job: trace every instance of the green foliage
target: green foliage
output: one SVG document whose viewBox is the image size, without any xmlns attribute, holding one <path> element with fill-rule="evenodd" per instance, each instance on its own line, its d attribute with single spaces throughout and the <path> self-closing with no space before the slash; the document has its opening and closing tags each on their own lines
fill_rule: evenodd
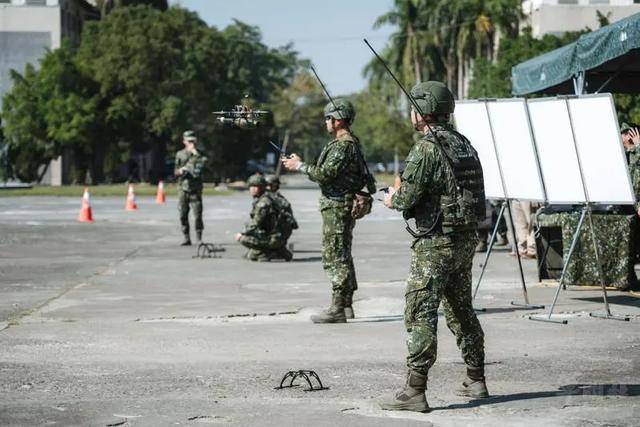
<svg viewBox="0 0 640 427">
<path fill-rule="evenodd" d="M 583 33 L 579 32 L 568 33 L 561 37 L 546 35 L 539 39 L 533 37 L 530 28 L 525 28 L 520 35 L 513 37 L 504 37 L 501 42 L 497 61 L 493 63 L 484 59 L 480 59 L 475 63 L 473 77 L 470 83 L 469 98 L 495 97 L 511 97 L 511 71 L 512 67 L 522 62 L 575 41 Z"/>
<path fill-rule="evenodd" d="M 241 175 L 248 159 L 263 155 L 267 151 L 266 139 L 273 136 L 273 130 L 268 128 L 246 131 L 217 128 L 212 111 L 229 108 L 239 102 L 244 93 L 249 93 L 260 103 L 269 103 L 272 96 L 290 83 L 298 66 L 297 54 L 288 46 L 276 49 L 266 47 L 257 28 L 238 21 L 221 32 L 206 25 L 195 13 L 176 7 L 163 11 L 148 6 L 114 7 L 103 20 L 85 23 L 81 45 L 75 53 L 66 45 L 46 55 L 40 62 L 39 72 L 30 64 L 23 74 L 13 73 L 14 87 L 5 97 L 3 112 L 16 175 L 26 181 L 33 181 L 49 162 L 64 152 L 73 160 L 74 181 L 83 182 L 88 171 L 95 182 L 115 179 L 117 170 L 134 153 L 151 153 L 153 166 L 151 180 L 161 178 L 166 162 L 181 147 L 181 134 L 186 129 L 194 129 L 203 143 L 202 148 L 210 159 L 208 179 Z M 133 2 L 109 2 L 118 6 Z"/>
<path fill-rule="evenodd" d="M 396 150 L 401 157 L 407 154 L 413 142 L 412 136 L 414 132 L 407 114 L 393 105 L 389 98 L 379 91 L 369 90 L 355 95 L 351 98 L 357 109 L 357 116 L 353 128 L 354 133 L 359 137 L 368 161 L 388 161 L 392 159 Z"/>
</svg>

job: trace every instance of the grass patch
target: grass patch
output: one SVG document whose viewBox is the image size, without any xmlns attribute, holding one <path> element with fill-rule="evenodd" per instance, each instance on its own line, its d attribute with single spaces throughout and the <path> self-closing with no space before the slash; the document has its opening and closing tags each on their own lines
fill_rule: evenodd
<svg viewBox="0 0 640 427">
<path fill-rule="evenodd" d="M 85 186 L 76 185 L 72 185 L 56 187 L 48 186 L 36 186 L 29 189 L 12 189 L 0 190 L 0 197 L 33 196 L 66 197 L 82 197 Z M 111 184 L 105 185 L 88 186 L 92 197 L 126 197 L 128 189 L 127 184 Z M 155 196 L 157 191 L 157 186 L 143 183 L 134 185 L 136 196 Z M 212 184 L 205 184 L 203 194 L 208 196 L 217 195 L 228 195 L 234 191 L 228 190 L 216 190 Z M 177 191 L 176 184 L 165 184 L 165 192 L 167 196 L 177 196 Z"/>
</svg>

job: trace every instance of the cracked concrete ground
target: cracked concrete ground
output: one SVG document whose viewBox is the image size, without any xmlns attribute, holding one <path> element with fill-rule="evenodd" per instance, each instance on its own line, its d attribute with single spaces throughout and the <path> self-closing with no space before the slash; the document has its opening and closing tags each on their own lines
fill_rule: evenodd
<svg viewBox="0 0 640 427">
<path fill-rule="evenodd" d="M 373 214 L 358 223 L 354 250 L 360 285 L 355 304 L 356 319 L 346 325 L 314 325 L 307 319 L 329 302 L 329 288 L 320 263 L 320 218 L 317 212 L 317 190 L 286 190 L 302 228 L 293 235 L 295 262 L 253 263 L 241 260 L 242 249 L 233 242 L 234 233 L 240 230 L 251 205 L 247 193 L 205 198 L 205 240 L 222 244 L 226 250 L 219 259 L 194 259 L 195 248 L 180 248 L 175 199 L 162 207 L 143 197 L 139 212 L 124 212 L 124 199 L 93 199 L 94 225 L 75 223 L 81 198 L 0 198 L 0 370 L 0 425 L 137 426 L 222 424 L 227 425 L 294 426 L 517 425 L 574 426 L 637 425 L 640 414 L 640 299 L 628 293 L 610 292 L 613 312 L 632 316 L 630 322 L 594 319 L 588 313 L 602 308 L 599 292 L 592 288 L 571 288 L 561 293 L 557 311 L 570 321 L 565 325 L 531 322 L 527 316 L 544 310 L 525 310 L 508 303 L 522 298 L 515 260 L 499 249 L 492 256 L 476 302 L 488 311 L 478 314 L 486 335 L 488 385 L 493 398 L 473 401 L 456 396 L 454 392 L 465 371 L 452 336 L 441 321 L 438 361 L 430 374 L 428 400 L 434 411 L 428 414 L 382 412 L 375 404 L 404 382 L 403 287 L 409 264 L 409 238 L 398 215 L 376 204 Z M 302 387 L 274 390 L 287 370 L 314 369 L 329 389 L 306 393 Z M 531 302 L 548 304 L 553 296 L 553 284 L 537 284 L 534 261 L 524 261 Z M 473 267 L 476 278 L 483 256 L 478 256 Z"/>
</svg>

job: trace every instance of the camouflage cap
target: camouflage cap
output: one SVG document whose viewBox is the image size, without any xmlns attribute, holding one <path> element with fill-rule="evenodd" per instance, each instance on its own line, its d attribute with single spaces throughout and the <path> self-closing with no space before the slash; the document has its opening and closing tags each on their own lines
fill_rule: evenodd
<svg viewBox="0 0 640 427">
<path fill-rule="evenodd" d="M 195 132 L 192 130 L 188 130 L 184 132 L 183 133 L 183 139 L 187 140 L 188 141 L 193 142 L 197 141 L 197 138 Z"/>
<path fill-rule="evenodd" d="M 266 178 L 266 182 L 268 185 L 275 184 L 280 184 L 280 178 L 274 175 L 268 175 Z"/>
<path fill-rule="evenodd" d="M 334 102 L 330 102 L 325 106 L 324 111 L 324 117 L 331 117 L 335 119 L 344 120 L 351 122 L 355 119 L 356 113 L 355 109 L 352 103 L 348 99 L 334 99 Z"/>
<path fill-rule="evenodd" d="M 253 186 L 262 187 L 266 186 L 267 183 L 264 177 L 261 175 L 253 174 L 255 175 L 250 176 L 248 180 L 247 179 L 247 184 L 249 187 Z"/>
<path fill-rule="evenodd" d="M 446 85 L 437 81 L 427 81 L 415 85 L 411 90 L 411 95 L 420 109 L 422 114 L 449 114 L 454 112 L 455 106 L 455 100 L 453 95 Z"/>
<path fill-rule="evenodd" d="M 623 133 L 624 133 L 628 131 L 633 127 L 628 124 L 629 123 L 623 122 L 620 125 L 620 132 Z"/>
</svg>

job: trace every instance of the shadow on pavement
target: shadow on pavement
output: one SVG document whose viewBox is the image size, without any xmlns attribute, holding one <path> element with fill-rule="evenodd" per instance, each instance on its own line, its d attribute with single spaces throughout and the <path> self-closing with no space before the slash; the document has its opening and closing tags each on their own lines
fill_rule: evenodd
<svg viewBox="0 0 640 427">
<path fill-rule="evenodd" d="M 467 409 L 487 405 L 542 398 L 576 396 L 599 396 L 603 397 L 618 396 L 640 396 L 640 384 L 573 384 L 560 387 L 557 391 L 548 391 L 521 393 L 494 396 L 484 399 L 476 399 L 463 404 L 454 404 L 446 406 L 430 408 L 435 410 Z"/>
<path fill-rule="evenodd" d="M 318 257 L 313 257 L 299 258 L 295 258 L 290 261 L 292 262 L 317 262 L 322 260 L 322 257 Z"/>
</svg>

